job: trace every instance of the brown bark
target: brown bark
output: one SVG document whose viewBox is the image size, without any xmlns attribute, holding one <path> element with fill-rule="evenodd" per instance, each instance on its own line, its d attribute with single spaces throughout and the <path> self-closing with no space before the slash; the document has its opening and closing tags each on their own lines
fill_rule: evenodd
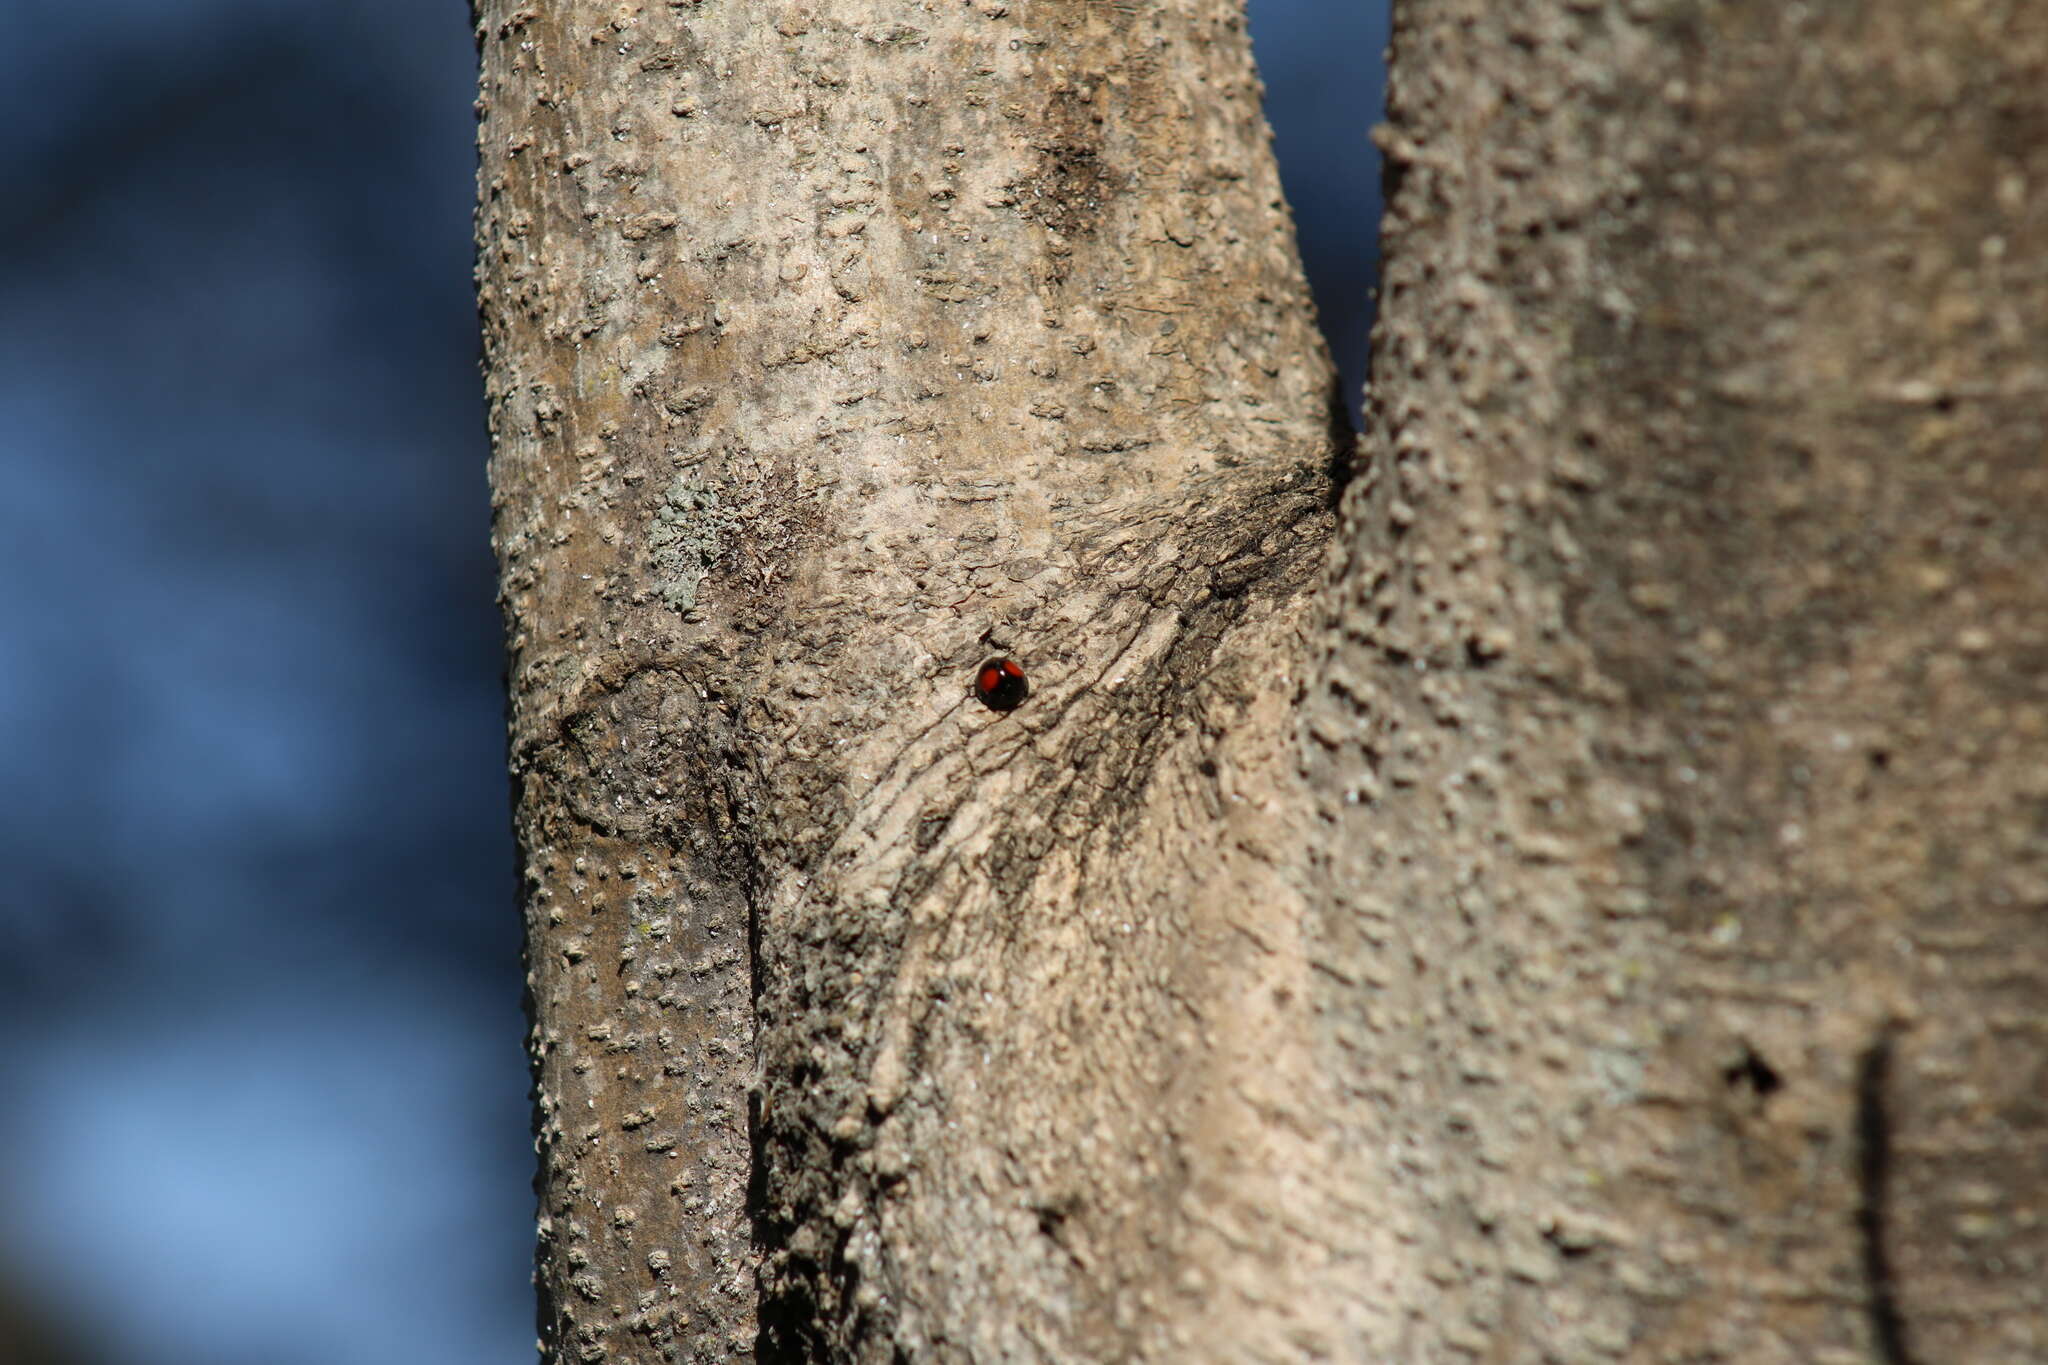
<svg viewBox="0 0 2048 1365">
<path fill-rule="evenodd" d="M 1331 398 L 1268 158 L 1238 12 L 1232 4 L 760 8 L 704 4 L 482 8 L 480 254 L 533 1010 L 548 1359 L 2024 1361 L 2048 1357 L 2044 977 L 2048 977 L 2048 461 L 2048 26 L 2037 6 L 1410 1 L 1396 6 L 1385 287 L 1368 445 L 1330 537 Z M 1019 659 L 1033 690 L 1007 714 L 969 695 L 990 654 Z"/>
<path fill-rule="evenodd" d="M 1344 1142 L 1392 1166 L 1352 1196 L 1394 1243 L 1352 1253 L 1379 1293 L 1356 1300 L 1351 1359 L 2009 1362 L 2048 1360 L 2048 768 L 2048 461 L 2048 13 L 2036 6 L 1415 3 L 1397 5 L 1387 148 L 1392 170 L 1367 476 L 1350 493 L 1327 664 L 1306 710 L 1330 853 L 1320 913 L 1327 1065 L 1350 1079 Z"/>
<path fill-rule="evenodd" d="M 1293 1143 L 1244 1102 L 1273 1088 L 1274 1054 L 1306 1054 L 1298 941 L 1297 821 L 1280 811 L 1301 616 L 1328 527 L 1333 385 L 1292 250 L 1237 6 L 1213 0 L 1162 9 L 1075 3 L 967 8 L 483 7 L 481 291 L 490 367 L 497 532 L 511 640 L 513 761 L 526 889 L 541 1153 L 543 1338 L 550 1358 L 729 1360 L 759 1344 L 773 1357 L 1115 1358 L 1192 1337 L 1205 1304 L 1239 1334 L 1294 1309 L 1219 1273 L 1238 1254 L 1281 1255 Z M 1029 702 L 999 715 L 967 695 L 977 664 L 1000 652 L 1029 670 Z"/>
</svg>

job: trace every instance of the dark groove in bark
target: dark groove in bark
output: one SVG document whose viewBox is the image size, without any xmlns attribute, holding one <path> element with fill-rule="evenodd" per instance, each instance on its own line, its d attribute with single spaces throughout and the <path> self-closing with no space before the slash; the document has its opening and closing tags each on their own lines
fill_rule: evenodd
<svg viewBox="0 0 2048 1365">
<path fill-rule="evenodd" d="M 1893 1025 L 1887 1024 L 1859 1061 L 1857 1085 L 1857 1116 L 1859 1171 L 1862 1199 L 1858 1217 L 1865 1275 L 1869 1285 L 1869 1308 L 1874 1348 L 1883 1365 L 1918 1365 L 1908 1346 L 1904 1322 L 1897 1302 L 1894 1272 L 1889 1256 L 1887 1223 L 1892 1157 L 1887 1095 L 1893 1059 Z"/>
</svg>

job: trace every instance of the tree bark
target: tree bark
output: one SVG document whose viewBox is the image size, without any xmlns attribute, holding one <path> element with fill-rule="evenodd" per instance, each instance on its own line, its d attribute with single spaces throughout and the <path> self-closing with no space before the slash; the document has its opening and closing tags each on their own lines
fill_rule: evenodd
<svg viewBox="0 0 2048 1365">
<path fill-rule="evenodd" d="M 1995 1362 L 2048 1360 L 2048 772 L 2048 461 L 2048 11 L 2027 5 L 1412 2 L 1395 6 L 1384 287 L 1366 457 L 1344 512 L 1323 667 L 1305 708 L 1320 825 L 1319 1004 L 1329 1071 L 1344 1077 L 1344 1145 L 1383 1164 L 1333 1183 L 1362 1239 L 1346 1355 L 1380 1359 Z"/>
<path fill-rule="evenodd" d="M 1275 1088 L 1274 1054 L 1306 1056 L 1296 820 L 1284 806 L 1307 589 L 1326 543 L 1339 418 L 1270 157 L 1239 7 L 1209 0 L 1165 8 L 1072 4 L 879 11 L 843 6 L 482 7 L 480 286 L 488 355 L 496 531 L 511 642 L 512 753 L 525 880 L 541 1163 L 543 1349 L 551 1359 L 916 1358 L 1113 1358 L 1192 1341 L 1205 1305 L 1231 1332 L 1256 1333 L 1277 1284 L 1241 1287 L 1224 1271 L 1242 1253 L 1284 1254 L 1295 1141 L 1245 1102 Z M 1000 714 L 969 695 L 978 665 L 998 654 L 1027 670 L 1029 701 Z"/>
<path fill-rule="evenodd" d="M 2048 925 L 2048 467 L 2041 459 L 2048 358 L 2048 33 L 2026 5 L 1817 7 L 1416 0 L 1396 6 L 1383 300 L 1367 446 L 1333 519 L 1349 461 L 1257 109 L 1257 86 L 1235 4 L 761 8 L 482 4 L 480 266 L 536 1072 L 542 1352 L 552 1360 L 2033 1360 L 2045 1351 L 2043 1034 Z M 972 693 L 987 657 L 1020 662 L 1030 695 L 1006 712 Z"/>
</svg>

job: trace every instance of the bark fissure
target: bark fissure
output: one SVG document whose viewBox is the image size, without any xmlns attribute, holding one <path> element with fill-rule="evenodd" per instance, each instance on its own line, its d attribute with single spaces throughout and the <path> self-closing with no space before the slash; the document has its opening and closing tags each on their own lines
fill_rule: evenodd
<svg viewBox="0 0 2048 1365">
<path fill-rule="evenodd" d="M 1882 1365 L 1918 1365 L 1908 1347 L 1905 1323 L 1897 1300 L 1889 1243 L 1888 1219 L 1891 1195 L 1892 1137 L 1887 1091 L 1892 1082 L 1893 1028 L 1888 1024 L 1865 1050 L 1858 1066 L 1856 1119 L 1861 1203 L 1858 1218 L 1863 1244 L 1863 1268 L 1868 1290 L 1872 1340 Z"/>
</svg>

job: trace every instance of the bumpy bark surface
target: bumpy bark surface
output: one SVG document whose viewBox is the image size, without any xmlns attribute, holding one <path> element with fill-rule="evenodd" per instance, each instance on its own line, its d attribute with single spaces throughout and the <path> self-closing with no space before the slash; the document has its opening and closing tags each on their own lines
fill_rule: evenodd
<svg viewBox="0 0 2048 1365">
<path fill-rule="evenodd" d="M 1322 669 L 1306 709 L 1313 784 L 1323 802 L 1318 994 L 1326 1070 L 1347 1079 L 1343 1145 L 1371 1168 L 1332 1223 L 1359 1278 L 1340 1354 L 1351 1360 L 2021 1362 L 2048 1360 L 2048 382 L 2048 21 L 2040 5 L 1409 2 L 1396 5 L 1389 120 L 1390 206 L 1366 476 L 1351 487 Z"/>
<path fill-rule="evenodd" d="M 1284 1262 L 1314 1213 L 1295 1198 L 1303 1131 L 1274 1122 L 1309 1094 L 1299 810 L 1291 750 L 1302 619 L 1330 525 L 1333 383 L 1291 248 L 1238 6 L 705 4 L 482 5 L 480 284 L 488 353 L 496 527 L 511 645 L 512 755 L 525 882 L 541 1162 L 543 1347 L 551 1360 L 1086 1359 L 1252 1355 L 1307 1305 L 1286 1274 L 1254 1280 L 1232 1266 Z M 1029 671 L 1029 701 L 1000 715 L 968 695 L 977 664 L 997 653 Z"/>
<path fill-rule="evenodd" d="M 1330 403 L 1232 5 L 752 6 L 483 6 L 481 261 L 535 1029 L 544 1348 L 551 1360 L 1174 1360 L 2030 1362 L 2048 1358 L 2048 271 L 2048 14 L 2029 4 L 1829 6 L 1411 0 L 1396 7 L 1386 268 L 1369 444 L 1329 553 Z M 1004 714 L 970 697 L 975 666 L 995 653 L 1025 665 L 1032 695 Z"/>
</svg>

